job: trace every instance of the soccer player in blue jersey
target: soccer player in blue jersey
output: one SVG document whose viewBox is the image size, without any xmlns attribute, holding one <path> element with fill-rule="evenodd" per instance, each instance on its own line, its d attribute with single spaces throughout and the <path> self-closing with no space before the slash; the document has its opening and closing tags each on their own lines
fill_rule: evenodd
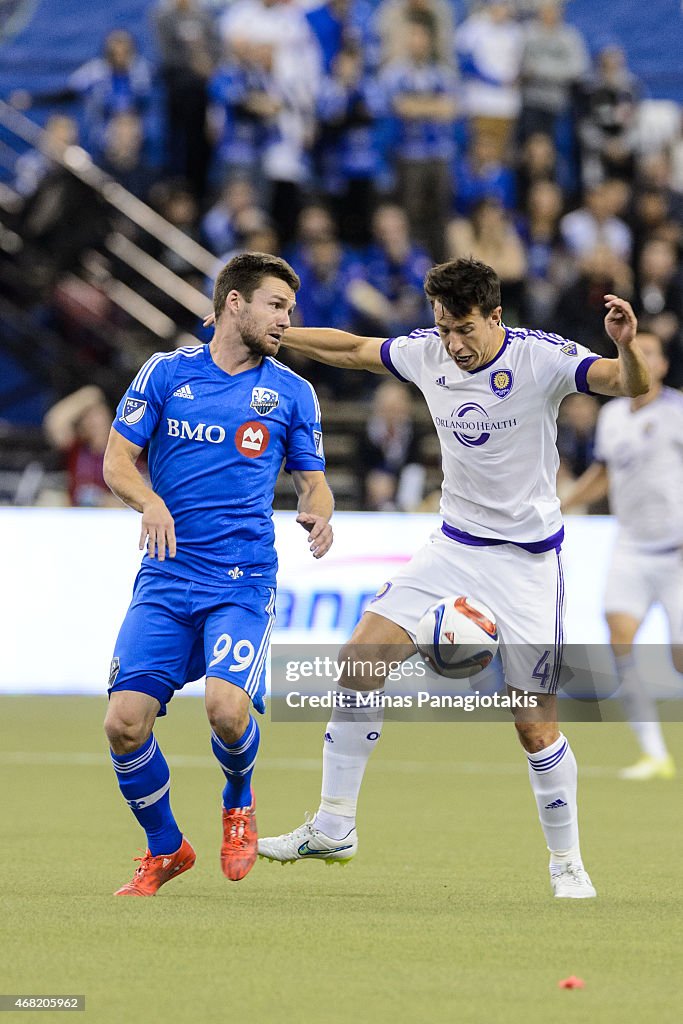
<svg viewBox="0 0 683 1024">
<path fill-rule="evenodd" d="M 272 516 L 275 483 L 283 460 L 299 495 L 297 520 L 308 533 L 312 556 L 321 558 L 331 546 L 333 498 L 325 479 L 319 405 L 312 385 L 275 359 L 293 308 L 300 278 L 284 260 L 265 254 L 249 253 L 235 257 L 219 272 L 214 291 L 215 336 L 209 346 L 190 346 L 152 356 L 140 370 L 118 406 L 105 457 L 105 479 L 114 493 L 142 515 L 140 546 L 147 548 L 114 650 L 109 683 L 110 702 L 104 725 L 121 793 L 147 834 L 148 848 L 132 880 L 115 895 L 152 896 L 163 883 L 194 866 L 195 853 L 177 825 L 171 809 L 169 768 L 151 730 L 176 690 L 206 674 L 206 707 L 213 751 L 224 773 L 222 871 L 231 880 L 243 879 L 255 862 L 257 835 L 251 779 L 259 742 L 259 727 L 249 708 L 264 712 L 265 667 L 274 616 L 277 561 Z M 148 442 L 151 489 L 136 468 L 136 460 Z"/>
</svg>

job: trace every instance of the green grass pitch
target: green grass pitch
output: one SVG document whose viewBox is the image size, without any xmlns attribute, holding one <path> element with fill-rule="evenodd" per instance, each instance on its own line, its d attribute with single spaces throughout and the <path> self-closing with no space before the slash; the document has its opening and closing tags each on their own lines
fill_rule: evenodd
<svg viewBox="0 0 683 1024">
<path fill-rule="evenodd" d="M 113 899 L 111 892 L 129 878 L 144 838 L 119 796 L 100 727 L 106 702 L 96 698 L 2 697 L 0 701 L 0 768 L 2 867 L 0 890 L 0 993 L 86 994 L 86 1012 L 76 1019 L 102 1024 L 323 1021 L 330 1024 L 445 1021 L 461 1024 L 632 1024 L 679 1024 L 682 903 L 680 878 L 681 782 L 620 783 L 614 769 L 635 758 L 635 746 L 625 725 L 580 724 L 566 727 L 581 766 L 580 801 L 584 858 L 600 894 L 596 901 L 554 901 L 550 895 L 545 849 L 522 757 L 510 724 L 389 723 L 368 771 L 360 808 L 360 853 L 346 868 L 306 862 L 284 867 L 259 861 L 249 876 L 237 885 L 223 879 L 218 861 L 221 775 L 212 760 L 201 700 L 176 700 L 156 734 L 173 768 L 173 808 L 198 854 L 197 868 L 164 887 L 154 900 Z M 302 823 L 304 810 L 317 808 L 322 727 L 316 723 L 288 725 L 265 721 L 255 783 L 260 831 L 271 835 Z M 573 974 L 585 979 L 584 990 L 559 990 L 557 980 Z M 666 726 L 672 750 L 680 749 L 683 725 Z M 46 1024 L 57 1015 L 44 1011 L 36 1018 Z"/>
</svg>

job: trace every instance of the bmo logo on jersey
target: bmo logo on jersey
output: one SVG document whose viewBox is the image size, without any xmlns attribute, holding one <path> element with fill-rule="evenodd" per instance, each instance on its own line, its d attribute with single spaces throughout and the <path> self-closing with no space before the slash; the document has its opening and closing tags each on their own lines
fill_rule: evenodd
<svg viewBox="0 0 683 1024">
<path fill-rule="evenodd" d="M 241 454 L 249 458 L 255 458 L 264 453 L 268 446 L 270 439 L 270 433 L 266 425 L 259 421 L 250 421 L 241 425 L 235 433 L 235 445 Z"/>
<path fill-rule="evenodd" d="M 202 442 L 208 442 L 214 444 L 218 444 L 224 441 L 226 434 L 225 429 L 219 425 L 208 425 L 201 422 L 195 426 L 191 426 L 188 421 L 167 418 L 168 430 L 168 436 L 184 439 Z"/>
</svg>

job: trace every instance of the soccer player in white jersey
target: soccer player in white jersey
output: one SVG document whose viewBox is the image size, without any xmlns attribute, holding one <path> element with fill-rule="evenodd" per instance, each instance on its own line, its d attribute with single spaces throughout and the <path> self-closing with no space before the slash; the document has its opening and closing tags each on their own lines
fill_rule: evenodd
<svg viewBox="0 0 683 1024">
<path fill-rule="evenodd" d="M 528 759 L 529 775 L 550 857 L 551 886 L 556 897 L 589 898 L 596 894 L 581 861 L 576 798 L 577 767 L 570 745 L 557 726 L 556 692 L 561 660 L 564 589 L 560 552 L 563 529 L 554 483 L 559 459 L 555 446 L 557 409 L 565 394 L 587 390 L 609 395 L 641 395 L 650 387 L 648 369 L 635 343 L 636 319 L 628 303 L 613 295 L 606 296 L 606 330 L 616 346 L 618 358 L 602 359 L 576 343 L 538 331 L 503 326 L 499 279 L 491 267 L 473 259 L 459 259 L 437 266 L 426 275 L 425 289 L 434 311 L 435 327 L 392 339 L 358 337 L 342 331 L 312 328 L 287 330 L 284 343 L 310 357 L 338 367 L 388 373 L 416 384 L 425 396 L 441 442 L 444 477 L 441 507 L 444 523 L 404 569 L 384 586 L 340 653 L 339 662 L 349 667 L 339 683 L 348 691 L 381 689 L 385 680 L 379 671 L 370 681 L 353 667 L 378 652 L 377 661 L 403 660 L 413 654 L 416 625 L 428 605 L 452 592 L 479 598 L 494 610 L 503 644 L 506 681 L 511 689 L 537 692 L 538 708 L 515 713 L 515 724 Z M 322 801 L 315 818 L 286 835 L 259 840 L 259 855 L 283 862 L 304 859 L 348 860 L 357 850 L 356 807 L 364 770 L 381 731 L 381 717 L 377 710 L 335 711 L 324 735 Z"/>
<path fill-rule="evenodd" d="M 595 461 L 575 483 L 563 502 L 563 511 L 602 499 L 609 493 L 611 510 L 617 518 L 619 530 L 609 569 L 605 595 L 605 610 L 625 711 L 641 748 L 642 757 L 633 765 L 619 772 L 622 778 L 634 780 L 669 779 L 675 776 L 675 767 L 664 741 L 655 702 L 639 674 L 632 648 L 637 633 L 649 609 L 659 601 L 668 617 L 675 667 L 683 673 L 683 395 L 661 384 L 669 368 L 660 338 L 654 334 L 642 332 L 637 339 L 651 372 L 652 384 L 646 395 L 612 401 L 601 410 L 597 426 Z"/>
</svg>

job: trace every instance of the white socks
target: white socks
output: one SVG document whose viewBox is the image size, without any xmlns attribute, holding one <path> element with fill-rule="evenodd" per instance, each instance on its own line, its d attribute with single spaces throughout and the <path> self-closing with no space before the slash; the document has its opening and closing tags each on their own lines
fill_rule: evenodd
<svg viewBox="0 0 683 1024">
<path fill-rule="evenodd" d="M 570 861 L 580 863 L 577 800 L 577 767 L 574 755 L 565 736 L 561 732 L 559 737 L 554 743 L 537 753 L 527 753 L 530 783 L 537 803 L 540 821 L 548 848 L 551 852 L 551 864 Z"/>
<path fill-rule="evenodd" d="M 381 734 L 384 713 L 381 704 L 382 691 L 372 691 L 373 701 L 367 705 L 358 706 L 357 697 L 367 701 L 369 693 L 358 694 L 350 690 L 343 690 L 346 705 L 343 709 L 335 708 L 326 729 L 323 748 L 323 766 L 321 802 L 313 824 L 331 839 L 344 839 L 355 826 L 357 801 L 365 769 L 369 758 Z"/>
<path fill-rule="evenodd" d="M 647 687 L 639 675 L 634 654 L 615 657 L 615 663 L 620 683 L 619 696 L 622 701 L 625 714 L 644 754 L 657 759 L 665 759 L 668 755 L 660 724 L 655 701 L 647 691 Z"/>
</svg>

